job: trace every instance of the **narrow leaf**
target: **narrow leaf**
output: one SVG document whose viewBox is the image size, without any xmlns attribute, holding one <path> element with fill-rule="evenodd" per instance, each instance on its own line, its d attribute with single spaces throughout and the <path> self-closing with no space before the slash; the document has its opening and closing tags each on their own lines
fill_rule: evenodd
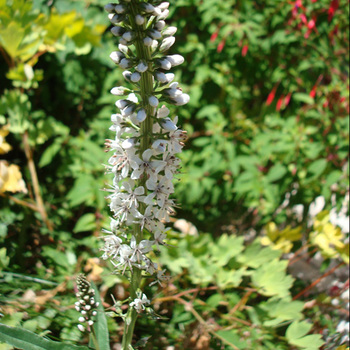
<svg viewBox="0 0 350 350">
<path fill-rule="evenodd" d="M 89 350 L 89 348 L 84 346 L 76 346 L 71 344 L 56 342 L 42 337 L 34 333 L 24 329 L 16 327 L 11 327 L 1 324 L 0 325 L 0 342 L 6 343 L 15 347 L 19 349 L 28 350 Z"/>
<path fill-rule="evenodd" d="M 100 349 L 106 350 L 110 350 L 109 337 L 109 333 L 105 313 L 99 293 L 98 289 L 95 284 L 91 281 L 91 287 L 94 289 L 95 293 L 95 300 L 100 303 L 97 309 L 96 321 L 93 326 Z"/>
</svg>

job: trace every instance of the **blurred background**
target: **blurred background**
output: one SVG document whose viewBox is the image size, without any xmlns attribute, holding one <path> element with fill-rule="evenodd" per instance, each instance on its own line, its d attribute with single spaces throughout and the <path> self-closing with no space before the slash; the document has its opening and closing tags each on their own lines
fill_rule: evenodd
<svg viewBox="0 0 350 350">
<path fill-rule="evenodd" d="M 158 259 L 172 277 L 168 285 L 151 287 L 148 295 L 154 295 L 155 320 L 141 318 L 136 338 L 151 337 L 146 349 L 180 350 L 185 349 L 348 349 L 349 279 L 347 268 L 349 261 L 349 152 L 349 2 L 345 0 L 248 1 L 236 0 L 178 0 L 172 2 L 168 23 L 178 27 L 177 40 L 171 52 L 183 55 L 186 61 L 175 73 L 185 92 L 191 96 L 190 105 L 172 110 L 189 136 L 182 154 L 182 172 L 176 183 L 175 199 L 179 204 L 169 239 L 170 247 L 163 249 Z M 109 92 L 112 87 L 125 84 L 121 71 L 108 57 L 118 43 L 109 31 L 109 24 L 102 0 L 0 0 L 0 322 L 14 326 L 20 326 L 55 339 L 84 344 L 87 340 L 76 328 L 79 315 L 74 308 L 73 284 L 76 273 L 84 272 L 98 285 L 105 304 L 113 317 L 112 293 L 118 300 L 128 297 L 126 279 L 112 274 L 113 268 L 100 259 L 101 229 L 108 228 L 110 215 L 102 188 L 112 179 L 103 173 L 108 157 L 103 148 L 104 140 L 113 136 L 109 129 L 115 98 Z M 111 346 L 117 350 L 122 332 L 122 321 L 110 316 Z M 0 344 L 0 350 L 13 349 L 8 345 Z"/>
</svg>

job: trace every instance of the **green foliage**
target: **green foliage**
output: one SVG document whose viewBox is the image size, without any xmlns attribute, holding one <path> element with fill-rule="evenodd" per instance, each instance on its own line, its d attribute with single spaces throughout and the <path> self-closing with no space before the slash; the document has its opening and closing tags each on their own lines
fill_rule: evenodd
<svg viewBox="0 0 350 350">
<path fill-rule="evenodd" d="M 326 259 L 322 267 L 350 259 L 345 236 L 329 219 L 331 204 L 339 209 L 348 188 L 348 149 L 349 127 L 348 71 L 349 8 L 343 0 L 331 19 L 327 18 L 331 1 L 322 0 L 307 2 L 293 16 L 294 3 L 267 1 L 178 0 L 171 6 L 170 23 L 178 27 L 177 41 L 174 51 L 184 55 L 187 61 L 175 75 L 185 83 L 184 90 L 191 95 L 191 104 L 177 111 L 189 137 L 182 155 L 183 171 L 177 184 L 178 217 L 186 218 L 202 231 L 212 233 L 195 236 L 170 234 L 169 247 L 163 248 L 158 261 L 171 272 L 171 281 L 164 289 L 150 288 L 156 310 L 165 320 L 140 319 L 138 339 L 151 337 L 146 346 L 161 350 L 173 345 L 177 349 L 231 349 L 229 342 L 241 349 L 279 350 L 320 348 L 323 344 L 319 333 L 326 328 L 334 334 L 339 315 L 327 294 L 317 296 L 317 306 L 308 311 L 302 298 L 293 301 L 292 297 L 308 286 L 306 282 L 289 274 L 284 253 L 293 254 L 301 247 L 301 238 Z M 7 140 L 13 150 L 2 157 L 19 166 L 30 193 L 14 195 L 29 205 L 34 203 L 32 180 L 23 146 L 23 135 L 28 133 L 43 200 L 54 230 L 49 230 L 38 211 L 0 196 L 0 307 L 2 323 L 65 341 L 87 343 L 76 327 L 78 313 L 71 307 L 74 303 L 73 287 L 69 277 L 86 268 L 104 293 L 104 302 L 113 305 L 110 294 L 125 297 L 125 280 L 112 274 L 112 268 L 90 258 L 100 257 L 98 231 L 107 226 L 108 214 L 103 167 L 109 157 L 103 151 L 104 140 L 113 136 L 108 131 L 115 98 L 109 94 L 110 87 L 122 84 L 121 72 L 108 58 L 116 43 L 106 26 L 106 18 L 100 1 L 0 0 L 0 126 L 9 125 Z M 118 318 L 107 318 L 99 311 L 97 325 L 103 348 L 108 348 L 107 327 L 110 332 L 110 345 L 120 342 Z M 308 227 L 306 218 L 309 205 L 321 193 L 326 199 L 326 207 Z M 296 203 L 304 206 L 304 216 L 297 222 L 292 209 Z M 262 227 L 266 234 L 261 238 L 249 239 L 259 233 Z M 308 24 L 313 18 L 317 29 L 309 31 Z M 185 293 L 181 303 L 172 297 Z M 49 296 L 42 305 L 38 300 L 39 296 Z M 1 344 L 0 349 L 10 349 L 14 347 Z M 307 23 L 303 23 L 301 13 L 306 16 Z M 23 334 L 16 328 L 14 334 Z"/>
<path fill-rule="evenodd" d="M 327 0 L 308 3 L 297 9 L 295 4 L 277 3 L 271 0 L 260 4 L 253 2 L 231 1 L 220 2 L 195 0 L 178 2 L 178 14 L 187 20 L 176 18 L 185 37 L 178 47 L 188 60 L 187 71 L 183 72 L 182 80 L 187 81 L 192 98 L 190 108 L 185 113 L 185 125 L 190 135 L 189 146 L 182 157 L 186 171 L 177 187 L 177 193 L 184 208 L 190 210 L 208 225 L 208 212 L 228 223 L 237 220 L 249 207 L 261 221 L 269 220 L 282 203 L 286 192 L 297 188 L 291 202 L 307 206 L 321 192 L 328 200 L 332 193 L 329 186 L 338 184 L 337 193 L 344 194 L 348 185 L 343 169 L 347 161 L 347 146 L 349 134 L 348 110 L 349 104 L 347 89 L 348 81 L 348 48 L 349 30 L 339 33 L 338 28 L 347 28 L 349 9 L 345 1 L 340 1 L 339 10 L 330 21 L 325 14 L 331 5 Z M 315 30 L 308 32 L 307 23 L 302 23 L 302 13 L 308 22 L 312 19 L 316 21 Z M 283 222 L 286 212 L 280 211 L 278 221 Z"/>
</svg>

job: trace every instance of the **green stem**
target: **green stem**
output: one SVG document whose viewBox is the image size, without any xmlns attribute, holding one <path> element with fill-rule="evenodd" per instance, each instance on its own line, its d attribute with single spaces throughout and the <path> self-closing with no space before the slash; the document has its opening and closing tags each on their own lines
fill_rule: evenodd
<svg viewBox="0 0 350 350">
<path fill-rule="evenodd" d="M 140 132 L 141 136 L 140 143 L 139 156 L 142 157 L 143 152 L 150 147 L 151 137 L 150 138 L 153 128 L 153 122 L 152 118 L 155 112 L 155 109 L 149 105 L 148 98 L 154 93 L 153 84 L 153 77 L 149 70 L 141 74 L 140 89 L 140 93 L 143 105 L 147 113 L 147 118 L 141 125 Z M 131 9 L 130 22 L 136 34 L 135 46 L 137 52 L 137 56 L 139 59 L 149 63 L 149 69 L 152 69 L 151 57 L 151 50 L 143 44 L 143 40 L 144 36 L 143 32 L 146 28 L 146 23 L 141 27 L 136 25 L 135 20 L 136 15 L 139 14 L 138 8 L 139 0 L 131 0 Z M 137 313 L 135 309 L 130 307 L 127 313 L 124 328 L 124 333 L 122 343 L 122 350 L 130 350 L 135 326 L 137 318 Z M 135 300 L 137 290 L 140 289 L 142 278 L 142 271 L 136 268 L 134 268 L 131 279 L 130 288 L 130 296 L 131 300 Z M 134 225 L 134 234 L 137 245 L 143 238 L 143 233 L 139 225 Z M 144 178 L 139 180 L 138 186 L 142 186 L 146 188 L 145 183 L 147 178 Z M 145 204 L 140 204 L 139 212 L 144 215 L 145 209 Z"/>
</svg>

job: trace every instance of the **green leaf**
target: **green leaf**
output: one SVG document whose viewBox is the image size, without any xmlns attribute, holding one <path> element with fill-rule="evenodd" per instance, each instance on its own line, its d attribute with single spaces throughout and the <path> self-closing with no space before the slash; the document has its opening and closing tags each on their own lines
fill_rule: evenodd
<svg viewBox="0 0 350 350">
<path fill-rule="evenodd" d="M 294 95 L 293 93 L 293 98 L 295 101 L 302 102 L 308 104 L 314 104 L 314 99 L 307 94 L 305 93 L 295 93 Z"/>
<path fill-rule="evenodd" d="M 253 272 L 252 277 L 252 281 L 254 285 L 258 288 L 260 293 L 266 296 L 277 296 L 281 298 L 285 297 L 289 295 L 289 290 L 292 286 L 293 282 L 293 278 L 286 273 L 286 269 L 289 261 L 282 261 L 275 259 L 263 265 Z"/>
<path fill-rule="evenodd" d="M 55 156 L 60 150 L 62 146 L 61 142 L 60 141 L 62 140 L 56 140 L 56 142 L 51 145 L 45 150 L 40 159 L 39 166 L 40 167 L 42 168 L 51 163 L 52 160 Z"/>
<path fill-rule="evenodd" d="M 89 348 L 84 346 L 76 346 L 71 344 L 61 343 L 49 340 L 42 337 L 32 332 L 16 327 L 11 327 L 1 324 L 0 325 L 0 341 L 11 345 L 19 349 L 28 350 L 89 350 Z"/>
<path fill-rule="evenodd" d="M 306 335 L 312 329 L 312 324 L 305 321 L 300 322 L 295 320 L 288 328 L 286 332 L 286 336 L 290 344 L 297 346 L 302 349 L 311 350 L 315 350 L 319 349 L 325 343 L 321 339 L 321 335 Z"/>
<path fill-rule="evenodd" d="M 309 171 L 312 175 L 312 178 L 315 178 L 320 176 L 325 170 L 327 166 L 327 162 L 328 163 L 326 159 L 318 159 L 310 164 L 308 168 L 308 173 Z"/>
<path fill-rule="evenodd" d="M 76 233 L 90 231 L 92 231 L 96 229 L 96 218 L 94 214 L 90 213 L 89 213 L 80 217 L 73 230 Z"/>
<path fill-rule="evenodd" d="M 260 241 L 256 240 L 245 250 L 243 254 L 239 255 L 237 259 L 241 264 L 246 265 L 253 268 L 257 268 L 263 265 L 276 258 L 281 257 L 283 251 L 278 250 L 274 250 L 269 247 L 262 247 Z"/>
<path fill-rule="evenodd" d="M 215 333 L 221 338 L 228 342 L 223 344 L 227 345 L 231 344 L 240 349 L 246 349 L 248 348 L 248 344 L 244 341 L 241 340 L 238 334 L 237 334 L 232 330 L 222 330 Z"/>
<path fill-rule="evenodd" d="M 100 303 L 97 309 L 96 321 L 93 326 L 96 335 L 97 341 L 101 350 L 108 350 L 110 349 L 108 325 L 107 326 L 107 321 L 104 309 L 99 293 L 98 289 L 94 283 L 90 282 L 91 283 L 91 287 L 94 289 L 95 293 L 95 300 Z"/>
<path fill-rule="evenodd" d="M 286 167 L 279 163 L 272 167 L 267 175 L 267 178 L 269 182 L 274 182 L 283 178 L 287 171 Z"/>
<path fill-rule="evenodd" d="M 302 311 L 304 307 L 304 303 L 299 301 L 291 301 L 287 299 L 279 300 L 271 300 L 271 299 L 263 305 L 261 305 L 262 309 L 266 310 L 271 318 L 274 320 L 269 320 L 264 322 L 264 326 L 274 326 L 279 324 L 285 321 L 291 320 L 295 321 L 296 320 L 300 320 L 303 316 Z"/>
<path fill-rule="evenodd" d="M 212 256 L 211 260 L 218 266 L 225 266 L 230 260 L 241 252 L 244 248 L 243 244 L 244 238 L 242 237 L 228 236 L 227 234 L 223 234 L 220 238 L 216 245 L 211 246 L 210 253 L 211 251 Z"/>
</svg>

